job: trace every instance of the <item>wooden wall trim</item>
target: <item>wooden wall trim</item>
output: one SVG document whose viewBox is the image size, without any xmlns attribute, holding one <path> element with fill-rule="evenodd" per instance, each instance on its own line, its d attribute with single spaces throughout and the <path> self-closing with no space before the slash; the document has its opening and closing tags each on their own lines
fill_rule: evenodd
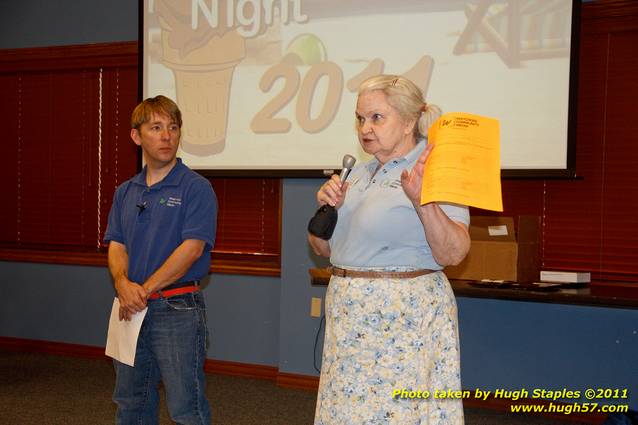
<svg viewBox="0 0 638 425">
<path fill-rule="evenodd" d="M 617 18 L 625 18 L 634 15 L 635 18 L 638 8 L 638 3 L 634 0 L 600 0 L 583 3 L 583 10 L 582 19 L 594 19 Z"/>
<path fill-rule="evenodd" d="M 132 42 L 101 43 L 95 44 L 12 49 L 0 49 L 0 72 L 13 72 L 80 68 L 88 68 L 138 66 L 138 44 L 136 40 Z"/>
<path fill-rule="evenodd" d="M 207 359 L 204 368 L 206 373 L 225 375 L 267 380 L 275 381 L 277 377 L 278 371 L 277 367 L 271 366 L 250 364 L 228 361 L 217 360 L 211 359 Z"/>
<path fill-rule="evenodd" d="M 311 390 L 316 391 L 319 386 L 319 377 L 314 376 L 302 375 L 279 372 L 276 380 L 277 386 L 288 388 L 307 390 Z"/>
<path fill-rule="evenodd" d="M 0 248 L 0 261 L 26 262 L 52 264 L 75 265 L 107 267 L 107 258 L 106 253 L 95 252 L 91 253 L 60 251 L 53 251 L 9 248 Z"/>
<path fill-rule="evenodd" d="M 101 358 L 108 359 L 105 353 L 105 347 L 83 345 L 50 341 L 26 339 L 10 337 L 0 336 L 0 349 L 8 351 L 19 352 L 41 353 L 51 355 L 87 358 Z"/>
<path fill-rule="evenodd" d="M 210 273 L 217 274 L 231 274 L 261 276 L 280 277 L 281 269 L 278 255 L 267 255 L 213 252 L 210 269 Z M 51 264 L 108 267 L 106 252 L 81 252 L 7 248 L 0 248 L 0 261 L 26 262 Z"/>
<path fill-rule="evenodd" d="M 251 253 L 237 253 L 217 252 L 213 251 L 210 273 L 232 274 L 279 277 L 281 273 L 280 255 L 274 255 Z"/>
<path fill-rule="evenodd" d="M 288 388 L 312 391 L 317 391 L 319 384 L 319 377 L 280 372 L 276 366 L 259 365 L 211 359 L 207 359 L 204 368 L 207 373 L 274 381 L 277 386 Z M 33 352 L 54 355 L 88 358 L 97 358 L 111 361 L 104 353 L 104 347 L 89 346 L 57 342 L 7 337 L 0 336 L 0 350 L 19 352 Z M 463 400 L 464 406 L 469 407 L 507 412 L 511 412 L 510 407 L 512 403 L 506 399 L 498 399 L 491 397 L 486 400 L 471 398 Z M 536 414 L 539 416 L 598 425 L 604 422 L 606 415 L 598 413 L 594 414 L 582 414 L 576 412 L 570 415 L 552 413 Z M 514 403 L 529 405 L 547 405 L 551 401 L 527 398 L 523 398 Z M 565 403 L 552 402 L 557 405 Z"/>
<path fill-rule="evenodd" d="M 105 347 L 83 345 L 60 342 L 28 339 L 0 336 L 0 350 L 16 352 L 43 353 L 42 354 L 87 358 L 96 358 L 111 361 L 105 354 Z M 204 366 L 206 373 L 217 374 L 267 380 L 278 382 L 279 371 L 277 367 L 211 359 L 207 359 Z M 302 382 L 306 380 L 310 382 L 316 380 L 315 390 L 318 386 L 318 378 L 299 375 L 284 374 L 289 378 L 283 381 L 288 382 L 293 380 L 289 377 L 297 376 L 296 382 Z M 294 388 L 299 388 L 294 386 L 288 386 Z"/>
</svg>

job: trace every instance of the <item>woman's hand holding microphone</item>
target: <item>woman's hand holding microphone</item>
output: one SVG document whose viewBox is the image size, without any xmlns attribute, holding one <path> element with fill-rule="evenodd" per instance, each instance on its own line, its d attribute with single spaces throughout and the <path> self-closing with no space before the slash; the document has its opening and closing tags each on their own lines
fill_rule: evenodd
<svg viewBox="0 0 638 425">
<path fill-rule="evenodd" d="M 329 205 L 337 209 L 343 204 L 346 192 L 349 186 L 348 182 L 342 183 L 339 176 L 335 174 L 321 186 L 316 195 L 316 198 L 319 206 Z"/>
</svg>

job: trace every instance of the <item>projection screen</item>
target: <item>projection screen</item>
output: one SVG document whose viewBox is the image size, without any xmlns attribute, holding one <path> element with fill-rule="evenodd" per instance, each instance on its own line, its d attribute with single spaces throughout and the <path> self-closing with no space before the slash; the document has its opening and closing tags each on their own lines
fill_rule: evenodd
<svg viewBox="0 0 638 425">
<path fill-rule="evenodd" d="M 140 0 L 141 75 L 144 98 L 161 94 L 175 99 L 183 113 L 182 145 L 179 156 L 194 169 L 284 175 L 288 172 L 311 176 L 328 169 L 339 169 L 342 156 L 348 152 L 361 160 L 367 159 L 357 140 L 354 124 L 357 86 L 363 79 L 379 73 L 404 74 L 421 87 L 428 103 L 438 104 L 444 112 L 470 112 L 501 120 L 501 168 L 520 175 L 573 176 L 576 46 L 579 2 L 575 0 L 440 1 L 415 0 Z"/>
</svg>

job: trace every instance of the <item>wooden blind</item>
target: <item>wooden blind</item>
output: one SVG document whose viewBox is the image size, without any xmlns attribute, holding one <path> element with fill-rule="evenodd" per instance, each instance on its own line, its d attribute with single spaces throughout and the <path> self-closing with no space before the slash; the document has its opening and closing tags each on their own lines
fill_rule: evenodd
<svg viewBox="0 0 638 425">
<path fill-rule="evenodd" d="M 267 255 L 277 254 L 279 250 L 278 236 L 279 230 L 279 186 L 278 181 L 271 179 L 210 179 L 218 198 L 220 209 L 218 219 L 219 232 L 217 238 L 218 252 L 257 253 Z"/>
<path fill-rule="evenodd" d="M 281 224 L 280 203 L 281 180 L 269 178 L 210 178 L 217 196 L 219 205 L 217 238 L 213 258 L 213 269 L 222 271 L 231 270 L 243 264 L 242 274 L 272 274 L 279 269 Z"/>
<path fill-rule="evenodd" d="M 605 281 L 638 282 L 638 120 L 635 100 L 638 96 L 638 60 L 636 54 L 638 43 L 638 3 L 629 1 L 601 1 L 583 4 L 580 53 L 577 140 L 577 180 L 507 180 L 503 182 L 504 215 L 516 216 L 522 214 L 542 216 L 541 255 L 543 269 L 554 270 L 591 271 L 593 279 Z M 485 212 L 472 211 L 478 215 Z"/>
<path fill-rule="evenodd" d="M 6 166 L 0 168 L 0 176 L 5 184 L 4 201 L 0 206 L 0 259 L 81 264 L 105 264 L 103 237 L 115 187 L 136 173 L 138 160 L 137 148 L 130 140 L 130 115 L 137 102 L 138 73 L 137 62 L 137 43 L 114 43 L 105 45 L 75 46 L 0 51 L 0 111 L 8 124 L 5 142 Z M 212 272 L 279 275 L 280 266 L 280 179 L 230 179 L 210 179 L 216 191 L 220 205 L 217 240 L 213 255 Z"/>
<path fill-rule="evenodd" d="M 19 135 L 20 129 L 19 111 L 17 107 L 19 94 L 15 88 L 18 84 L 18 75 L 0 75 L 0 110 L 4 123 L 4 135 L 5 139 L 2 144 L 4 154 L 6 159 L 0 169 L 0 179 L 3 183 L 3 197 L 5 201 L 0 203 L 0 241 L 19 241 L 18 228 L 18 217 L 20 213 L 18 191 L 18 187 L 20 176 L 18 172 L 21 156 L 19 155 L 21 142 Z"/>
<path fill-rule="evenodd" d="M 99 253 L 106 219 L 104 214 L 114 187 L 123 180 L 118 169 L 135 170 L 136 150 L 128 141 L 128 125 L 118 126 L 118 122 L 126 122 L 131 106 L 136 104 L 137 66 L 120 46 L 110 49 L 79 47 L 73 48 L 25 49 L 3 51 L 0 57 L 0 112 L 7 118 L 8 136 L 2 144 L 7 147 L 6 167 L 2 167 L 0 174 L 7 188 L 5 202 L 0 207 L 0 218 L 3 223 L 0 235 L 3 248 L 55 252 L 61 251 Z"/>
</svg>

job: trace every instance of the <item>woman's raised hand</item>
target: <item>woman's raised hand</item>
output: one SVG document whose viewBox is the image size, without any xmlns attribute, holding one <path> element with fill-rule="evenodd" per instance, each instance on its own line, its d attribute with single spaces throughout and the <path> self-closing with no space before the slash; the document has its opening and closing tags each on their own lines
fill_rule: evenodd
<svg viewBox="0 0 638 425">
<path fill-rule="evenodd" d="M 420 201 L 422 185 L 423 173 L 425 168 L 425 164 L 429 155 L 434 147 L 431 143 L 425 147 L 424 151 L 420 156 L 411 171 L 404 170 L 401 175 L 401 184 L 406 195 L 415 206 L 420 205 Z"/>
</svg>

